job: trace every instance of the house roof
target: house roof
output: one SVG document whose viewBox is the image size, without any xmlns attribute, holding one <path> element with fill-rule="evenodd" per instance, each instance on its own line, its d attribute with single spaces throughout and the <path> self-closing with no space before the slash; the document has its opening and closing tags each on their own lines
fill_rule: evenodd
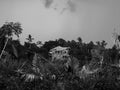
<svg viewBox="0 0 120 90">
<path fill-rule="evenodd" d="M 58 46 L 50 50 L 50 52 L 55 51 L 60 51 L 69 49 L 69 47 L 64 47 Z"/>
</svg>

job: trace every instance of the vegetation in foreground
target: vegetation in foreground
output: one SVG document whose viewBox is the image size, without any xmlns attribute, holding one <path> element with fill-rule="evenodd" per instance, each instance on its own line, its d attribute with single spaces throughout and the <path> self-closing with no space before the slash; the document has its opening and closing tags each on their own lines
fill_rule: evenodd
<svg viewBox="0 0 120 90">
<path fill-rule="evenodd" d="M 119 90 L 120 88 L 120 68 L 118 63 L 120 59 L 120 57 L 119 49 L 117 49 L 115 45 L 111 48 L 107 49 L 106 47 L 107 43 L 103 40 L 104 41 L 99 41 L 95 43 L 92 42 L 92 41 L 88 43 L 84 43 L 80 37 L 79 37 L 77 41 L 73 40 L 69 41 L 67 41 L 61 38 L 56 40 L 46 41 L 43 45 L 41 41 L 39 41 L 35 43 L 32 42 L 34 38 L 33 39 L 31 35 L 28 35 L 27 42 L 24 43 L 24 45 L 20 45 L 19 36 L 22 32 L 21 24 L 19 23 L 8 22 L 3 25 L 0 29 L 0 81 L 0 90 Z M 92 74 L 88 75 L 84 78 L 80 78 L 80 76 L 75 74 L 72 66 L 67 68 L 62 64 L 58 63 L 53 63 L 51 62 L 51 58 L 49 54 L 49 50 L 57 46 L 68 47 L 72 48 L 71 49 L 70 52 L 71 60 L 74 61 L 79 61 L 76 63 L 79 63 L 78 72 L 82 69 L 83 65 L 90 63 L 93 58 L 91 52 L 91 51 L 95 45 L 96 46 L 104 48 L 103 59 L 102 66 L 101 66 L 99 71 Z M 18 38 L 17 40 L 13 40 L 13 35 L 16 35 Z M 36 64 L 33 64 L 33 60 L 36 60 Z"/>
</svg>

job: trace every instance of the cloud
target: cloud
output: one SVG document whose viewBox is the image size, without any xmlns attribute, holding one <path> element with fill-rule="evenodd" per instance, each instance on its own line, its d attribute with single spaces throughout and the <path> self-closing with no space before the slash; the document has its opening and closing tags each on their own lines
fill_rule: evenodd
<svg viewBox="0 0 120 90">
<path fill-rule="evenodd" d="M 53 2 L 53 0 L 43 0 L 44 2 L 45 7 L 48 8 L 50 7 Z"/>
<path fill-rule="evenodd" d="M 42 0 L 45 7 L 48 8 L 52 8 L 56 10 L 61 10 L 61 13 L 65 12 L 66 10 L 70 10 L 71 12 L 75 12 L 76 10 L 76 0 Z"/>
<path fill-rule="evenodd" d="M 69 1 L 67 2 L 69 7 L 69 9 L 71 12 L 75 12 L 76 10 L 76 6 L 74 1 L 71 0 L 67 0 Z"/>
</svg>

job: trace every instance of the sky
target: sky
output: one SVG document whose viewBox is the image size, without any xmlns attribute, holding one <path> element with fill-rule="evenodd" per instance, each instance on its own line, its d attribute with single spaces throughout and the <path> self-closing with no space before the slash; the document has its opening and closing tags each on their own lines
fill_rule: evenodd
<svg viewBox="0 0 120 90">
<path fill-rule="evenodd" d="M 108 47 L 111 47 L 113 44 L 112 38 L 112 34 L 115 27 L 118 33 L 120 33 L 120 0 L 0 0 L 0 26 L 1 26 L 6 22 L 20 22 L 21 24 L 23 29 L 23 33 L 21 34 L 20 39 L 22 43 L 24 42 L 26 37 L 30 34 L 35 38 L 35 42 L 39 40 L 45 42 L 43 41 L 54 40 L 60 38 L 62 38 L 66 40 L 77 40 L 78 36 L 82 38 L 83 42 L 86 42 L 95 41 L 93 42 L 105 40 L 108 44 Z"/>
</svg>

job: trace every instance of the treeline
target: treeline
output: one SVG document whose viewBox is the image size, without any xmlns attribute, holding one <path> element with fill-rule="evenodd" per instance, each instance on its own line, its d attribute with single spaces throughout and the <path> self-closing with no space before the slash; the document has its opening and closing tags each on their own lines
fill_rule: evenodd
<svg viewBox="0 0 120 90">
<path fill-rule="evenodd" d="M 7 51 L 12 57 L 13 58 L 20 60 L 21 59 L 32 60 L 33 58 L 34 53 L 38 53 L 40 54 L 47 59 L 48 59 L 50 55 L 49 54 L 49 50 L 57 46 L 68 47 L 70 47 L 70 55 L 75 57 L 80 61 L 81 65 L 83 65 L 90 60 L 91 60 L 91 49 L 95 46 L 99 46 L 104 48 L 106 54 L 107 62 L 113 62 L 119 58 L 118 51 L 114 45 L 112 48 L 106 49 L 106 45 L 107 45 L 106 41 L 98 41 L 95 43 L 91 41 L 89 43 L 85 43 L 80 36 L 79 38 L 78 36 L 77 40 L 73 40 L 67 41 L 61 38 L 54 40 L 52 40 L 46 41 L 43 45 L 41 41 L 37 41 L 36 43 L 33 43 L 34 38 L 29 34 L 27 38 L 26 39 L 27 41 L 23 44 L 25 45 L 21 45 L 19 38 L 20 35 L 22 33 L 22 29 L 21 24 L 17 22 L 17 23 L 12 22 L 8 22 L 4 24 L 3 25 L 0 29 L 0 52 L 2 57 L 3 51 Z M 13 40 L 13 35 L 16 35 L 18 38 L 17 40 Z"/>
</svg>

